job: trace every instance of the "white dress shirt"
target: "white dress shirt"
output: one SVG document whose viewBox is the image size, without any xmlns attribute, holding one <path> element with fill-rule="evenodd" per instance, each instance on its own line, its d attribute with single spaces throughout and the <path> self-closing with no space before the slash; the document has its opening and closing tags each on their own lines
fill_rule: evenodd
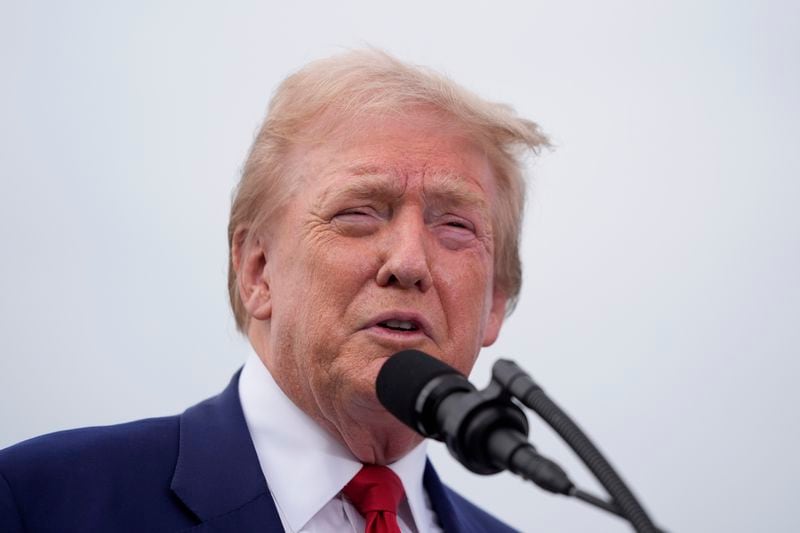
<svg viewBox="0 0 800 533">
<path fill-rule="evenodd" d="M 365 520 L 348 500 L 342 497 L 340 491 L 363 466 L 347 448 L 296 406 L 282 391 L 257 355 L 252 352 L 242 370 L 239 382 L 239 393 L 245 419 L 264 475 L 267 482 L 284 528 L 289 533 L 364 532 Z M 401 480 L 406 494 L 398 510 L 398 524 L 404 533 L 436 533 L 442 531 L 423 486 L 423 476 L 426 459 L 426 445 L 422 443 L 398 461 L 388 466 Z"/>
</svg>

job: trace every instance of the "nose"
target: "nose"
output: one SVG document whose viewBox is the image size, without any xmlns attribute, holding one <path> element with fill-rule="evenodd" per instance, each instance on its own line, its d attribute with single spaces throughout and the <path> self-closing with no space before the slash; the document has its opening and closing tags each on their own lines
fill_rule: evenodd
<svg viewBox="0 0 800 533">
<path fill-rule="evenodd" d="M 377 284 L 382 287 L 396 286 L 405 289 L 411 289 L 416 288 L 422 292 L 426 292 L 432 285 L 432 278 L 430 270 L 426 242 L 426 235 L 427 229 L 421 215 L 408 212 L 395 217 L 391 222 L 384 245 L 385 259 L 377 275 Z"/>
</svg>

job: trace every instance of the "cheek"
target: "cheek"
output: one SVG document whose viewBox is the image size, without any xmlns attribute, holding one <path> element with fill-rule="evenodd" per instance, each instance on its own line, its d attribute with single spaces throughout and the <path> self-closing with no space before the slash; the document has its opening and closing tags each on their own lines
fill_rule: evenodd
<svg viewBox="0 0 800 533">
<path fill-rule="evenodd" d="M 372 239 L 349 239 L 340 238 L 327 241 L 326 246 L 316 247 L 312 255 L 310 277 L 312 282 L 323 282 L 330 284 L 325 288 L 334 292 L 351 289 L 355 286 L 360 286 L 377 274 L 379 265 L 378 246 Z"/>
<path fill-rule="evenodd" d="M 466 253 L 451 253 L 446 255 L 446 260 L 440 260 L 435 267 L 436 276 L 439 280 L 444 292 L 448 295 L 448 299 L 466 306 L 465 311 L 474 312 L 476 308 L 481 308 L 487 304 L 488 296 L 491 292 L 493 271 L 492 264 L 486 254 L 481 251 Z"/>
<path fill-rule="evenodd" d="M 309 346 L 315 344 L 331 346 L 338 340 L 332 338 L 341 328 L 345 316 L 359 293 L 375 274 L 375 254 L 362 244 L 342 242 L 338 239 L 328 239 L 323 241 L 304 242 L 284 266 L 287 282 L 277 286 L 276 291 L 280 293 L 280 302 L 284 305 L 285 312 L 275 308 L 274 313 L 280 316 L 295 329 L 302 329 L 296 342 L 304 343 L 308 350 L 320 350 L 326 346 Z"/>
<path fill-rule="evenodd" d="M 492 269 L 489 262 L 484 260 L 466 261 L 462 260 L 437 269 L 437 276 L 440 281 L 439 294 L 446 314 L 453 353 L 447 356 L 453 366 L 466 374 L 470 371 L 482 344 L 484 332 L 491 307 Z"/>
<path fill-rule="evenodd" d="M 297 235 L 292 241 L 292 248 L 283 254 L 284 262 L 283 267 L 295 281 L 292 288 L 299 294 L 307 294 L 308 299 L 312 297 L 323 303 L 330 300 L 331 296 L 343 291 L 353 283 L 366 277 L 374 259 L 374 247 L 366 246 L 362 239 L 344 239 L 324 227 L 316 227 L 304 235 Z"/>
</svg>

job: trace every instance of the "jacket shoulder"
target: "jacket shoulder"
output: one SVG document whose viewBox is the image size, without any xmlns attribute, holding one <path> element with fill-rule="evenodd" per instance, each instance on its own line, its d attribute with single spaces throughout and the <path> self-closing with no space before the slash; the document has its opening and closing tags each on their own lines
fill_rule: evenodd
<svg viewBox="0 0 800 533">
<path fill-rule="evenodd" d="M 174 499 L 170 487 L 178 452 L 179 432 L 179 416 L 148 419 L 116 425 L 68 430 L 33 438 L 0 451 L 0 513 L 0 525 L 6 525 L 5 519 L 22 522 L 29 531 L 51 530 L 46 526 L 61 522 L 64 531 L 71 530 L 69 522 L 84 523 L 91 517 L 80 515 L 99 509 L 116 509 L 121 515 L 136 516 L 144 507 L 169 514 L 169 506 Z M 16 518 L 10 517 L 11 509 L 16 509 Z"/>
<path fill-rule="evenodd" d="M 37 437 L 24 441 L 0 451 L 0 471 L 8 478 L 24 473 L 29 476 L 41 471 L 51 474 L 61 472 L 76 475 L 94 470 L 124 468 L 133 461 L 148 459 L 157 463 L 171 460 L 173 466 L 177 451 L 179 424 L 179 416 L 146 419 L 122 424 L 66 430 Z"/>
</svg>

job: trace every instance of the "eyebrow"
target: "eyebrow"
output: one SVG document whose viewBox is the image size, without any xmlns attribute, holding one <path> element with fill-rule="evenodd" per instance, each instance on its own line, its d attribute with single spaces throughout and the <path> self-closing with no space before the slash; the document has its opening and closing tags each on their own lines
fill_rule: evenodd
<svg viewBox="0 0 800 533">
<path fill-rule="evenodd" d="M 326 204 L 333 199 L 346 198 L 379 200 L 387 202 L 402 195 L 402 188 L 397 184 L 392 183 L 384 172 L 376 172 L 377 168 L 373 168 L 371 172 L 364 168 L 357 173 L 347 172 L 354 176 L 345 183 L 333 183 L 323 191 L 318 200 L 319 205 Z"/>
<path fill-rule="evenodd" d="M 358 165 L 345 170 L 346 174 L 353 177 L 344 184 L 337 183 L 333 184 L 323 191 L 319 199 L 319 204 L 325 204 L 332 198 L 350 197 L 360 199 L 370 199 L 388 202 L 399 197 L 403 194 L 403 186 L 397 181 L 392 179 L 390 172 L 378 165 Z M 465 186 L 465 179 L 458 175 L 448 172 L 431 174 L 424 188 L 424 197 L 427 203 L 440 207 L 446 206 L 471 207 L 486 211 L 488 207 L 487 199 L 472 187 Z"/>
<path fill-rule="evenodd" d="M 460 207 L 470 207 L 477 208 L 481 210 L 488 210 L 488 204 L 486 196 L 478 192 L 475 187 L 465 186 L 465 178 L 449 173 L 431 175 L 431 180 L 424 188 L 426 200 L 435 205 L 452 205 Z"/>
</svg>

